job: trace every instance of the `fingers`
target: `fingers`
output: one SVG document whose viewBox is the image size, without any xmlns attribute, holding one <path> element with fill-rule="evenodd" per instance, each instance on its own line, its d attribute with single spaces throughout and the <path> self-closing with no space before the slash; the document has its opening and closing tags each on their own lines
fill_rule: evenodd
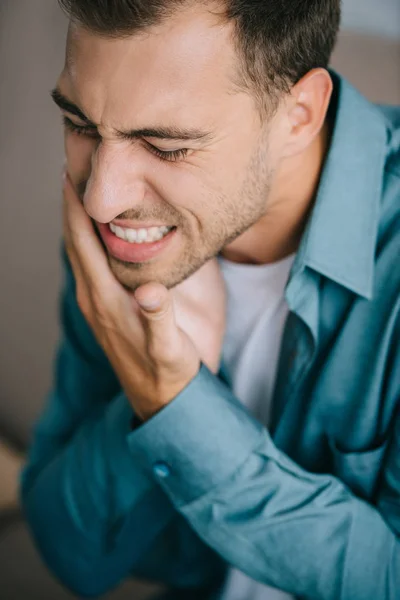
<svg viewBox="0 0 400 600">
<path fill-rule="evenodd" d="M 181 352 L 181 339 L 180 332 L 176 323 L 172 298 L 171 294 L 165 287 L 158 283 L 150 283 L 142 286 L 135 291 L 134 296 L 141 310 L 147 335 L 148 349 L 151 354 L 153 359 L 165 362 L 174 361 L 175 357 Z"/>
<path fill-rule="evenodd" d="M 76 288 L 76 295 L 78 304 L 82 312 L 85 313 L 87 309 L 87 305 L 89 298 L 89 291 L 81 265 L 73 244 L 72 236 L 68 218 L 68 211 L 67 213 L 68 206 L 64 196 L 63 211 L 63 236 L 65 247 L 74 276 Z"/>
<path fill-rule="evenodd" d="M 66 249 L 74 276 L 76 289 L 76 298 L 78 306 L 88 322 L 90 323 L 91 319 L 91 306 L 89 289 L 78 258 L 72 246 L 66 243 Z"/>
<path fill-rule="evenodd" d="M 77 269 L 76 274 L 80 273 L 92 288 L 107 290 L 109 292 L 117 287 L 117 282 L 109 267 L 107 257 L 95 233 L 93 224 L 77 195 L 68 174 L 65 174 L 63 190 L 64 198 L 63 212 L 64 214 L 64 234 L 67 252 L 69 256 L 71 255 Z"/>
<path fill-rule="evenodd" d="M 113 352 L 119 356 L 116 347 L 129 345 L 131 336 L 141 337 L 154 367 L 161 366 L 172 367 L 173 372 L 179 372 L 183 362 L 190 358 L 195 365 L 198 354 L 193 358 L 192 354 L 195 350 L 191 342 L 186 341 L 192 352 L 185 351 L 185 336 L 176 323 L 172 295 L 163 285 L 154 282 L 145 284 L 136 290 L 133 295 L 126 292 L 112 273 L 104 250 L 94 231 L 92 223 L 77 195 L 68 174 L 64 183 L 64 233 L 66 248 L 77 284 L 76 294 L 79 307 L 89 323 L 108 349 L 114 348 Z"/>
</svg>

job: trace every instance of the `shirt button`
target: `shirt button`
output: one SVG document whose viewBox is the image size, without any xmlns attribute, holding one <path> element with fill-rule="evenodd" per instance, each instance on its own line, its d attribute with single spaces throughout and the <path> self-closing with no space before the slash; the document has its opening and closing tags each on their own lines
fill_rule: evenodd
<svg viewBox="0 0 400 600">
<path fill-rule="evenodd" d="M 156 476 L 160 478 L 165 478 L 169 476 L 170 474 L 170 467 L 164 462 L 158 462 L 153 465 L 153 471 Z"/>
</svg>

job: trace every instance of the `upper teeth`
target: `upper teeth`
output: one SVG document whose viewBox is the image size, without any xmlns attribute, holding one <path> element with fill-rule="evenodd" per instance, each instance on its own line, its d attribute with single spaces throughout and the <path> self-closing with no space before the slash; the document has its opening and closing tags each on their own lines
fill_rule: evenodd
<svg viewBox="0 0 400 600">
<path fill-rule="evenodd" d="M 172 228 L 167 226 L 136 229 L 123 228 L 110 223 L 109 226 L 111 231 L 118 237 L 122 239 L 131 243 L 146 243 L 157 241 L 164 237 Z"/>
</svg>

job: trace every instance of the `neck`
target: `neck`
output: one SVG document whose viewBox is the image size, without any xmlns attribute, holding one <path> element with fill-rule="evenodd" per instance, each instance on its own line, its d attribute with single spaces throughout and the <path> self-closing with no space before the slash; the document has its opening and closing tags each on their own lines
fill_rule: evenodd
<svg viewBox="0 0 400 600">
<path fill-rule="evenodd" d="M 268 202 L 267 212 L 259 221 L 233 242 L 224 248 L 220 255 L 233 262 L 245 264 L 266 264 L 276 262 L 296 252 L 298 248 L 313 206 L 318 188 L 324 162 L 329 145 L 329 125 L 327 119 L 324 126 L 312 144 L 303 152 L 299 155 L 286 160 L 275 175 L 273 185 Z"/>
</svg>

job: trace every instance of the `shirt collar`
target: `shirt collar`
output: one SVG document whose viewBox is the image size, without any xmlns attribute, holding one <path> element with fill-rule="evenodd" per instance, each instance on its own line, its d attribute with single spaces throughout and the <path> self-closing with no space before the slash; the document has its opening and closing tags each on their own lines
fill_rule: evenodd
<svg viewBox="0 0 400 600">
<path fill-rule="evenodd" d="M 365 99 L 344 79 L 330 70 L 334 85 L 334 91 L 330 109 L 333 119 L 333 130 L 330 145 L 322 174 L 314 208 L 301 242 L 292 272 L 292 276 L 307 266 L 365 298 L 371 299 L 373 287 L 374 260 L 379 218 L 379 209 L 383 178 L 387 139 L 385 120 L 379 109 Z"/>
</svg>

